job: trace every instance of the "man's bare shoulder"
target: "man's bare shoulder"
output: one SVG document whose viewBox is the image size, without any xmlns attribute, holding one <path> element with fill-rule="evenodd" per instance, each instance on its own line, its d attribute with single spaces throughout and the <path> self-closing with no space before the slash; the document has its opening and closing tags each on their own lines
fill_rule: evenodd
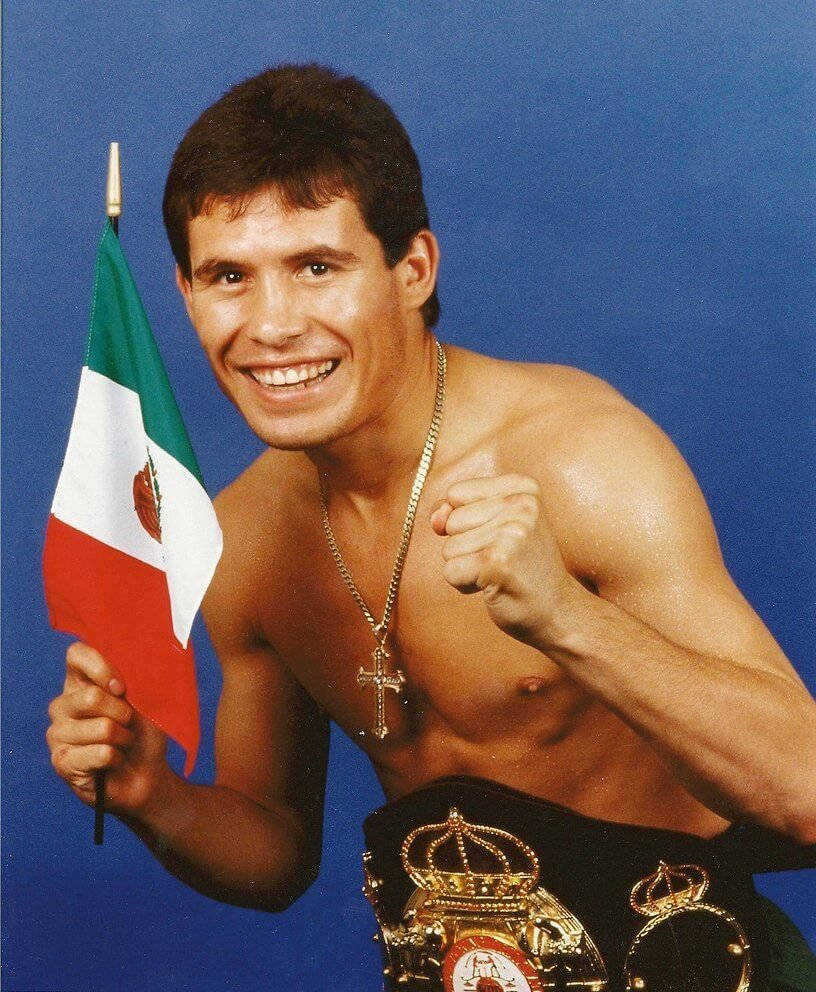
<svg viewBox="0 0 816 992">
<path fill-rule="evenodd" d="M 270 563 L 284 561 L 291 551 L 291 535 L 298 529 L 304 513 L 309 511 L 316 499 L 313 468 L 303 452 L 292 452 L 268 448 L 215 498 L 214 503 L 224 539 L 224 548 L 217 576 L 227 581 L 234 595 L 242 587 L 249 600 L 254 600 L 257 587 L 269 579 Z"/>
<path fill-rule="evenodd" d="M 524 450 L 535 451 L 538 462 L 544 450 L 549 460 L 575 454 L 576 448 L 624 429 L 631 433 L 650 429 L 651 422 L 610 384 L 595 375 L 574 367 L 559 364 L 505 361 L 457 349 L 463 370 L 465 404 L 475 408 L 483 406 L 479 421 L 500 431 L 511 444 L 517 442 Z M 488 404 L 492 413 L 486 418 Z"/>
<path fill-rule="evenodd" d="M 303 504 L 304 497 L 315 497 L 315 472 L 311 463 L 303 452 L 268 448 L 217 496 L 214 502 L 221 526 L 227 532 L 237 531 L 245 536 L 258 532 L 268 534 L 269 525 L 282 518 L 291 518 Z"/>
<path fill-rule="evenodd" d="M 204 616 L 211 633 L 225 657 L 232 654 L 239 655 L 264 638 L 259 590 L 266 590 L 274 599 L 274 586 L 286 572 L 281 563 L 291 560 L 292 534 L 297 531 L 303 514 L 309 510 L 316 497 L 309 491 L 314 489 L 314 470 L 303 453 L 268 449 L 215 498 L 214 502 L 224 539 L 222 556 L 203 605 Z"/>
<path fill-rule="evenodd" d="M 550 469 L 573 473 L 583 467 L 592 472 L 614 470 L 627 466 L 631 471 L 640 466 L 651 471 L 675 457 L 676 451 L 664 432 L 642 411 L 605 380 L 579 369 L 560 365 L 530 365 L 522 368 L 530 383 L 516 407 L 516 417 L 520 432 L 530 441 L 534 436 L 540 440 L 531 446 L 539 459 L 543 457 Z"/>
<path fill-rule="evenodd" d="M 607 548 L 622 568 L 631 567 L 642 555 L 645 544 L 669 546 L 681 536 L 687 543 L 691 534 L 710 551 L 717 545 L 705 500 L 686 462 L 663 430 L 609 383 L 585 371 L 561 365 L 499 362 L 481 359 L 474 366 L 474 374 L 494 384 L 492 395 L 497 397 L 501 412 L 495 435 L 500 441 L 500 472 L 520 472 L 536 478 L 542 487 L 546 509 L 564 544 L 564 550 L 579 562 L 598 557 L 600 548 Z"/>
</svg>

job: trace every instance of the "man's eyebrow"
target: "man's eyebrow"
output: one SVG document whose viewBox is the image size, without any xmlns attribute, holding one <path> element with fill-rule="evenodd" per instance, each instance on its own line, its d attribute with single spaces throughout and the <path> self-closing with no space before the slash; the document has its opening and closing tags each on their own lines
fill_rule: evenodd
<svg viewBox="0 0 816 992">
<path fill-rule="evenodd" d="M 339 264 L 351 264 L 359 261 L 359 256 L 352 252 L 338 249 L 325 244 L 316 244 L 306 249 L 287 256 L 285 261 L 292 265 L 304 264 L 317 258 L 322 261 L 333 262 Z"/>
<path fill-rule="evenodd" d="M 194 279 L 205 280 L 227 270 L 242 270 L 245 266 L 240 262 L 224 258 L 213 257 L 205 260 L 193 270 L 192 275 Z"/>
</svg>

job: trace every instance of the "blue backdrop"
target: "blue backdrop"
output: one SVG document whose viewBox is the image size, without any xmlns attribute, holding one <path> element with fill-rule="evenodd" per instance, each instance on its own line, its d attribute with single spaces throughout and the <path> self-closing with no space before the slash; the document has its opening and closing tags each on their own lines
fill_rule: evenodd
<svg viewBox="0 0 816 992">
<path fill-rule="evenodd" d="M 260 449 L 215 387 L 172 284 L 172 262 L 160 223 L 160 195 L 173 148 L 195 116 L 231 84 L 279 60 L 317 60 L 360 75 L 391 102 L 413 138 L 423 166 L 432 222 L 443 246 L 441 337 L 491 354 L 572 363 L 608 379 L 664 426 L 691 463 L 712 506 L 728 566 L 806 680 L 814 685 L 812 446 L 814 275 L 814 17 L 809 4 L 776 0 L 757 5 L 704 0 L 551 3 L 449 0 L 445 4 L 297 2 L 21 1 L 4 5 L 3 260 L 4 512 L 4 988 L 10 990 L 254 992 L 270 988 L 364 990 L 378 988 L 372 918 L 360 894 L 360 820 L 382 798 L 369 768 L 340 734 L 333 739 L 324 866 L 318 883 L 285 915 L 271 916 L 212 903 L 169 878 L 121 825 L 110 820 L 104 848 L 91 846 L 91 815 L 52 774 L 43 738 L 47 702 L 60 688 L 65 637 L 48 630 L 38 569 L 44 526 L 69 429 L 89 308 L 92 266 L 101 223 L 107 141 L 121 141 L 125 200 L 122 239 L 211 490 L 222 488 Z M 811 872 L 760 880 L 815 941 Z M 207 781 L 219 674 L 201 629 L 195 634 L 203 698 L 205 748 L 195 778 Z"/>
</svg>

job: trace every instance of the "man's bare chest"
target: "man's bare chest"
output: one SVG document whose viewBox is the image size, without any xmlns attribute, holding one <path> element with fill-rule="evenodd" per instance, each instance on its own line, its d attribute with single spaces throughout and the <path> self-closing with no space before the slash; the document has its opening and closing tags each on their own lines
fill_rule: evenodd
<svg viewBox="0 0 816 992">
<path fill-rule="evenodd" d="M 404 684 L 399 692 L 387 686 L 379 690 L 371 677 L 361 686 L 360 673 L 375 673 L 377 643 L 370 626 L 340 574 L 327 547 L 312 542 L 273 593 L 277 600 L 263 612 L 265 633 L 298 680 L 326 712 L 362 746 L 386 752 L 402 747 L 416 748 L 429 733 L 474 746 L 512 734 L 537 738 L 559 737 L 584 704 L 585 696 L 545 655 L 507 636 L 491 622 L 479 595 L 464 596 L 444 582 L 438 537 L 417 527 L 403 573 L 386 644 L 385 672 L 404 674 Z M 389 550 L 348 546 L 348 563 L 363 598 L 378 621 L 381 617 L 393 560 Z M 378 691 L 382 693 L 388 734 L 380 749 L 373 741 Z"/>
<path fill-rule="evenodd" d="M 596 816 L 614 818 L 625 805 L 635 820 L 660 824 L 666 808 L 672 816 L 686 816 L 690 800 L 648 744 L 541 652 L 510 637 L 491 621 L 480 592 L 466 596 L 445 582 L 440 540 L 426 521 L 434 493 L 418 516 L 386 643 L 386 672 L 403 672 L 405 681 L 399 692 L 381 687 L 387 735 L 380 741 L 373 732 L 377 719 L 377 686 L 360 684 L 359 674 L 374 672 L 376 642 L 369 624 L 341 576 L 320 528 L 318 507 L 305 507 L 288 546 L 279 547 L 256 592 L 258 618 L 265 638 L 316 703 L 369 755 L 388 796 L 395 797 L 442 776 L 462 774 L 489 778 Z M 379 539 L 375 533 L 338 542 L 359 590 L 376 620 L 381 618 L 401 524 L 397 519 L 395 533 Z"/>
</svg>

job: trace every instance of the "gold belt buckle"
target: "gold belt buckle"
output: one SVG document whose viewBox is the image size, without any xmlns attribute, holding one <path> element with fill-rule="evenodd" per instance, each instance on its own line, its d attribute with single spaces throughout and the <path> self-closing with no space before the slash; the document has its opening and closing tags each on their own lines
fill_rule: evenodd
<svg viewBox="0 0 816 992">
<path fill-rule="evenodd" d="M 445 992 L 543 992 L 548 989 L 568 988 L 577 992 L 602 992 L 607 986 L 607 973 L 599 952 L 580 921 L 539 884 L 539 859 L 533 850 L 513 834 L 494 827 L 471 824 L 453 807 L 445 822 L 418 827 L 407 835 L 401 847 L 402 866 L 416 887 L 405 906 L 401 924 L 392 927 L 382 919 L 377 892 L 381 882 L 370 873 L 370 855 L 364 856 L 365 892 L 378 916 L 386 961 L 384 973 L 396 987 L 419 990 L 444 988 Z M 440 868 L 443 851 L 453 868 Z"/>
</svg>

